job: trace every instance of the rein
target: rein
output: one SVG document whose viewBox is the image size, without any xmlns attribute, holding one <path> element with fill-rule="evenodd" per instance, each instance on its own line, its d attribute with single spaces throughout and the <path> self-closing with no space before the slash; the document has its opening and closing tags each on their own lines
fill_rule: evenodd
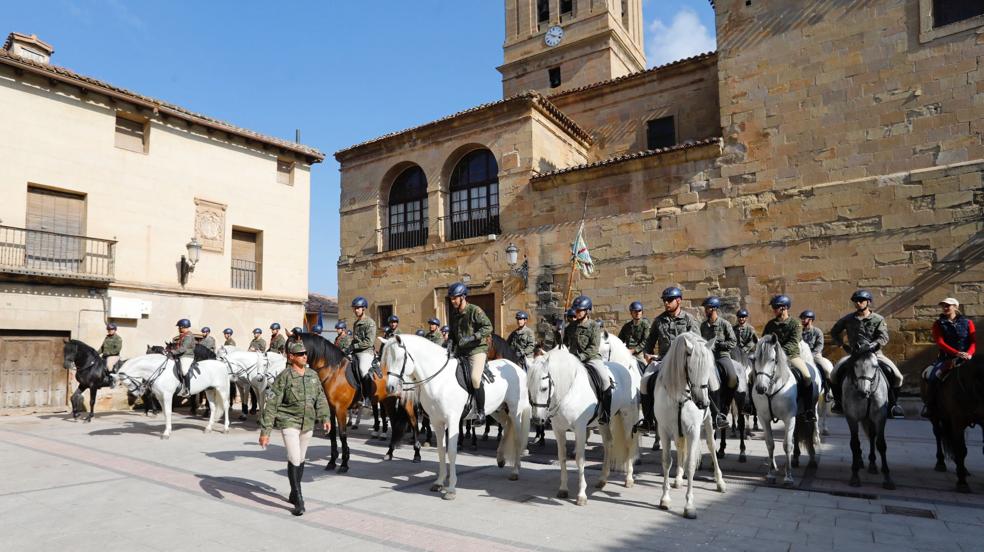
<svg viewBox="0 0 984 552">
<path fill-rule="evenodd" d="M 785 379 L 780 387 L 771 393 L 767 392 L 772 389 L 776 382 L 777 376 L 777 370 L 774 370 L 772 374 L 756 370 L 753 373 L 753 378 L 757 378 L 759 376 L 769 376 L 769 382 L 767 386 L 765 396 L 766 396 L 769 409 L 769 415 L 772 423 L 779 423 L 779 418 L 774 415 L 772 400 L 782 389 L 785 385 Z M 774 364 L 778 365 L 778 362 L 774 361 Z"/>
<path fill-rule="evenodd" d="M 416 364 L 416 362 L 412 357 L 402 341 L 398 341 L 400 348 L 405 352 L 402 366 L 399 374 L 388 372 L 387 377 L 396 377 L 403 386 L 411 387 L 411 389 L 420 387 L 436 378 L 449 364 L 452 357 L 449 351 L 445 362 L 439 370 L 433 374 L 419 381 L 408 381 L 404 379 L 408 359 Z"/>
<path fill-rule="evenodd" d="M 696 407 L 696 401 L 693 401 L 692 393 L 693 385 L 690 377 L 689 366 L 685 366 L 685 370 L 687 385 L 686 395 L 684 396 L 684 400 L 678 402 L 678 415 L 677 419 L 678 433 L 678 437 L 683 437 L 682 424 L 682 410 L 684 405 L 688 402 L 694 402 Z M 699 388 L 704 389 L 709 388 L 708 384 L 702 384 Z M 706 406 L 698 409 L 705 412 L 709 406 Z M 689 352 L 687 356 L 689 362 Z"/>
<path fill-rule="evenodd" d="M 137 391 L 136 395 L 140 396 L 144 395 L 149 388 L 151 388 L 156 381 L 163 373 L 166 367 L 169 357 L 165 355 L 165 361 L 152 373 L 150 377 L 145 379 L 133 377 L 123 372 L 119 372 L 118 376 L 136 385 Z"/>
</svg>

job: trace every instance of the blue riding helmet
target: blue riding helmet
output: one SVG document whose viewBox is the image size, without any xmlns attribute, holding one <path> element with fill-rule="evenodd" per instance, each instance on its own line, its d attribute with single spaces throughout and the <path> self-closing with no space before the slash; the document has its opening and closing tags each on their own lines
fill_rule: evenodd
<svg viewBox="0 0 984 552">
<path fill-rule="evenodd" d="M 720 308 L 721 304 L 720 299 L 716 296 L 710 296 L 703 301 L 702 306 L 716 309 Z"/>
<path fill-rule="evenodd" d="M 592 310 L 593 305 L 591 299 L 587 296 L 582 295 L 577 297 L 576 297 L 572 303 L 572 309 L 577 310 Z"/>
<path fill-rule="evenodd" d="M 177 322 L 176 326 L 180 328 L 189 328 L 191 327 L 191 323 L 189 319 L 181 319 Z"/>
<path fill-rule="evenodd" d="M 632 312 L 640 312 L 644 310 L 643 308 L 643 304 L 639 301 L 633 301 L 629 306 L 629 311 Z"/>
<path fill-rule="evenodd" d="M 440 320 L 436 318 L 431 318 L 427 321 L 429 325 L 440 326 Z"/>
<path fill-rule="evenodd" d="M 772 308 L 776 308 L 780 307 L 791 308 L 791 300 L 788 296 L 784 295 L 777 295 L 772 298 L 769 303 Z"/>
<path fill-rule="evenodd" d="M 390 315 L 387 319 L 387 323 L 392 323 L 394 322 L 399 323 L 399 317 L 395 315 Z"/>
<path fill-rule="evenodd" d="M 342 330 L 347 329 L 347 325 L 346 325 L 345 321 L 339 321 L 335 324 L 334 328 L 337 330 Z"/>
<path fill-rule="evenodd" d="M 423 329 L 418 329 L 417 331 L 416 329 L 415 335 L 422 337 L 423 337 L 427 334 L 426 333 Z"/>
<path fill-rule="evenodd" d="M 468 296 L 468 288 L 465 284 L 460 282 L 456 282 L 448 288 L 447 297 L 451 298 L 461 296 Z"/>
<path fill-rule="evenodd" d="M 873 302 L 873 296 L 869 291 L 865 290 L 858 290 L 853 293 L 851 297 L 851 301 L 854 302 L 865 300 L 869 302 Z"/>
<path fill-rule="evenodd" d="M 114 323 L 108 323 L 106 326 L 107 331 L 110 330 L 115 330 L 117 329 L 117 325 Z"/>
<path fill-rule="evenodd" d="M 736 316 L 739 318 L 748 318 L 749 314 L 747 310 L 745 309 L 740 309 L 739 311 L 738 309 Z"/>
<path fill-rule="evenodd" d="M 209 327 L 204 327 L 201 329 L 201 333 L 205 334 L 206 333 L 210 333 L 211 331 Z"/>
<path fill-rule="evenodd" d="M 805 310 L 800 314 L 799 318 L 802 319 L 808 319 L 815 320 L 815 313 L 811 310 Z"/>
<path fill-rule="evenodd" d="M 319 324 L 316 325 L 312 327 L 312 332 L 315 333 L 319 334 L 323 332 L 323 327 Z"/>
<path fill-rule="evenodd" d="M 683 295 L 682 290 L 676 287 L 669 287 L 664 289 L 661 295 L 661 299 L 665 301 L 675 299 L 682 299 Z"/>
<path fill-rule="evenodd" d="M 295 334 L 293 335 L 298 335 L 303 332 L 303 329 L 300 327 L 294 327 L 291 329 L 291 333 Z"/>
<path fill-rule="evenodd" d="M 262 329 L 260 328 L 254 328 L 253 333 L 255 335 L 263 334 L 262 333 Z"/>
<path fill-rule="evenodd" d="M 449 333 L 449 326 L 445 325 L 441 327 L 440 330 L 443 333 Z"/>
<path fill-rule="evenodd" d="M 518 320 L 522 319 L 524 320 L 528 320 L 529 316 L 527 312 L 521 310 L 516 312 L 515 319 Z"/>
<path fill-rule="evenodd" d="M 566 311 L 565 316 L 568 318 L 573 318 L 577 315 L 574 308 L 570 308 Z"/>
<path fill-rule="evenodd" d="M 233 334 L 233 330 L 230 328 L 226 328 L 225 330 L 224 328 L 223 334 L 227 335 L 231 335 Z"/>
<path fill-rule="evenodd" d="M 270 329 L 272 330 L 276 329 L 277 330 L 281 329 L 281 325 L 279 323 L 275 322 L 271 324 Z"/>
<path fill-rule="evenodd" d="M 352 308 L 368 308 L 368 302 L 365 297 L 360 296 L 356 296 L 358 297 L 354 298 L 351 304 Z"/>
</svg>

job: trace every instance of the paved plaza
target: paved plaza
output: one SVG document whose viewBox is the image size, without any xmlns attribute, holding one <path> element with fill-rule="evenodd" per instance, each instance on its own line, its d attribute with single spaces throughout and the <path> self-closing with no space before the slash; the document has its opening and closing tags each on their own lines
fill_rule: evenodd
<svg viewBox="0 0 984 552">
<path fill-rule="evenodd" d="M 230 434 L 203 434 L 204 420 L 177 414 L 171 440 L 160 440 L 163 418 L 133 413 L 99 414 L 91 424 L 68 421 L 64 413 L 0 418 L 0 532 L 3 536 L 2 550 L 172 550 L 192 547 L 196 550 L 543 550 L 753 550 L 757 552 L 815 550 L 855 551 L 981 550 L 984 545 L 984 469 L 980 428 L 970 430 L 968 465 L 973 495 L 956 494 L 954 474 L 933 472 L 934 450 L 929 424 L 920 420 L 890 421 L 889 460 L 899 489 L 882 491 L 879 475 L 863 473 L 864 486 L 858 489 L 846 485 L 850 460 L 846 423 L 835 417 L 823 446 L 818 472 L 807 476 L 799 469 L 793 490 L 764 484 L 764 444 L 757 435 L 749 441 L 749 462 L 737 463 L 737 441 L 729 440 L 729 454 L 722 465 L 729 488 L 718 494 L 706 470 L 695 485 L 699 519 L 683 519 L 684 490 L 673 490 L 673 508 L 668 512 L 657 509 L 661 482 L 658 453 L 651 452 L 652 438 L 643 436 L 635 488 L 625 489 L 618 473 L 604 490 L 594 490 L 601 448 L 589 448 L 589 503 L 584 508 L 557 498 L 558 471 L 552 439 L 526 457 L 519 482 L 510 482 L 494 462 L 494 438 L 458 455 L 458 500 L 449 503 L 430 491 L 437 455 L 432 447 L 423 448 L 423 463 L 411 464 L 412 448 L 403 445 L 392 462 L 383 461 L 384 442 L 369 439 L 365 425 L 353 435 L 351 469 L 345 476 L 323 471 L 329 441 L 318 438 L 310 449 L 304 488 L 308 511 L 302 518 L 292 518 L 283 497 L 288 490 L 284 454 L 276 434 L 268 450 L 258 448 L 255 421 L 233 422 Z"/>
</svg>

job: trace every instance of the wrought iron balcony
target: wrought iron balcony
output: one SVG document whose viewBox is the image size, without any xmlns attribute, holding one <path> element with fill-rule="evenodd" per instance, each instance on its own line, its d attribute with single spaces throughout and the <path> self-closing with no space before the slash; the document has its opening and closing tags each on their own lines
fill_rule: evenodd
<svg viewBox="0 0 984 552">
<path fill-rule="evenodd" d="M 449 216 L 441 217 L 441 221 L 445 226 L 447 240 L 457 240 L 501 233 L 499 218 L 498 204 L 487 208 L 472 209 L 453 213 Z"/>
<path fill-rule="evenodd" d="M 421 246 L 427 244 L 429 220 L 423 219 L 389 226 L 380 228 L 376 231 L 380 234 L 381 251 L 390 251 Z"/>
<path fill-rule="evenodd" d="M 0 225 L 0 273 L 59 279 L 81 280 L 99 282 L 111 282 L 114 278 L 116 241 L 96 238 Z"/>
</svg>

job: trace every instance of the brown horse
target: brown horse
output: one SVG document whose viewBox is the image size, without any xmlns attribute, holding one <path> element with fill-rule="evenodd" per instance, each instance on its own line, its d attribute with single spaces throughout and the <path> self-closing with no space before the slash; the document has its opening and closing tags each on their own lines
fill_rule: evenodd
<svg viewBox="0 0 984 552">
<path fill-rule="evenodd" d="M 341 464 L 337 469 L 337 473 L 346 473 L 349 468 L 348 462 L 350 453 L 347 441 L 347 415 L 358 395 L 357 389 L 349 383 L 346 375 L 349 359 L 342 350 L 326 339 L 314 333 L 300 333 L 300 339 L 304 344 L 308 357 L 308 365 L 317 372 L 329 404 L 332 426 L 329 436 L 331 443 L 331 456 L 325 470 L 335 470 L 338 457 L 338 440 L 341 440 Z"/>
<path fill-rule="evenodd" d="M 984 424 L 984 365 L 981 355 L 976 355 L 970 359 L 953 368 L 946 379 L 937 386 L 936 408 L 932 420 L 934 434 L 937 439 L 937 471 L 945 471 L 944 452 L 956 463 L 957 491 L 967 493 L 971 491 L 966 479 L 968 472 L 964 465 L 967 452 L 964 430 L 972 424 Z M 928 392 L 925 380 L 923 384 L 923 397 Z"/>
</svg>

